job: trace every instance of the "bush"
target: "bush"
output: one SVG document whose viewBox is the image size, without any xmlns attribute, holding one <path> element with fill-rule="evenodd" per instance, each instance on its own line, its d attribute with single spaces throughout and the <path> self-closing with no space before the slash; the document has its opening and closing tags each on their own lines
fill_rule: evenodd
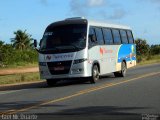
<svg viewBox="0 0 160 120">
<path fill-rule="evenodd" d="M 4 67 L 12 65 L 22 65 L 30 63 L 34 63 L 38 61 L 37 58 L 38 60 L 38 54 L 36 50 L 32 49 L 26 50 L 22 50 L 24 51 L 18 50 L 13 48 L 12 45 L 8 44 L 0 44 L 0 67 Z"/>
<path fill-rule="evenodd" d="M 136 47 L 137 55 L 148 55 L 148 54 L 150 51 L 150 46 L 148 45 L 146 40 L 141 39 L 137 39 L 136 41 L 135 39 Z"/>
<path fill-rule="evenodd" d="M 142 61 L 142 56 L 137 55 L 137 61 L 138 63 Z"/>
<path fill-rule="evenodd" d="M 160 54 L 160 45 L 151 45 L 150 50 L 152 55 L 155 55 Z"/>
</svg>

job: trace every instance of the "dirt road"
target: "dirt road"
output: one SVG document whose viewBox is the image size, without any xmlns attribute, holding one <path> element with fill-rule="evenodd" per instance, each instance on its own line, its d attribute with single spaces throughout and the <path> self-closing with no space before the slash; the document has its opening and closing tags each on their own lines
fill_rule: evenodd
<svg viewBox="0 0 160 120">
<path fill-rule="evenodd" d="M 15 69 L 17 68 L 11 69 L 3 69 L 5 70 L 1 69 L 0 71 L 0 75 L 5 75 L 14 74 L 25 73 L 38 72 L 39 70 L 39 68 L 37 67 L 32 67 L 30 68 L 21 68 Z"/>
</svg>

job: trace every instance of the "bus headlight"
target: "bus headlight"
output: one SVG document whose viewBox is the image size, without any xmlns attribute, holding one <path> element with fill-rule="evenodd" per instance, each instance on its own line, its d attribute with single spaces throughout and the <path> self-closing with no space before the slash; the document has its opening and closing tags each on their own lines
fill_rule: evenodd
<svg viewBox="0 0 160 120">
<path fill-rule="evenodd" d="M 83 62 L 87 60 L 88 59 L 76 59 L 78 60 L 74 60 L 73 64 L 78 64 Z"/>
</svg>

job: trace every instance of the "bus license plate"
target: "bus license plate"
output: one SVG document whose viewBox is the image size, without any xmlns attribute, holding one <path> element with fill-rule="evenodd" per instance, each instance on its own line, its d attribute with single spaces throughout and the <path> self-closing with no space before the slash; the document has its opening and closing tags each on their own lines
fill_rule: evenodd
<svg viewBox="0 0 160 120">
<path fill-rule="evenodd" d="M 54 69 L 55 71 L 64 70 L 64 67 L 62 66 L 60 67 L 54 67 Z"/>
</svg>

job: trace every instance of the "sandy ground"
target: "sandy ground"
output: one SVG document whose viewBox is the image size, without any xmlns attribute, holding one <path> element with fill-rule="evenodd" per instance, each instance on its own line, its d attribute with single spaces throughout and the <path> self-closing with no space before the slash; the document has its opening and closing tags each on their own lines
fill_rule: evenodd
<svg viewBox="0 0 160 120">
<path fill-rule="evenodd" d="M 13 74 L 25 73 L 38 72 L 39 70 L 39 68 L 37 67 L 32 67 L 30 68 L 23 68 L 15 69 L 17 68 L 12 69 L 8 69 L 0 70 L 0 75 L 4 75 Z"/>
</svg>

